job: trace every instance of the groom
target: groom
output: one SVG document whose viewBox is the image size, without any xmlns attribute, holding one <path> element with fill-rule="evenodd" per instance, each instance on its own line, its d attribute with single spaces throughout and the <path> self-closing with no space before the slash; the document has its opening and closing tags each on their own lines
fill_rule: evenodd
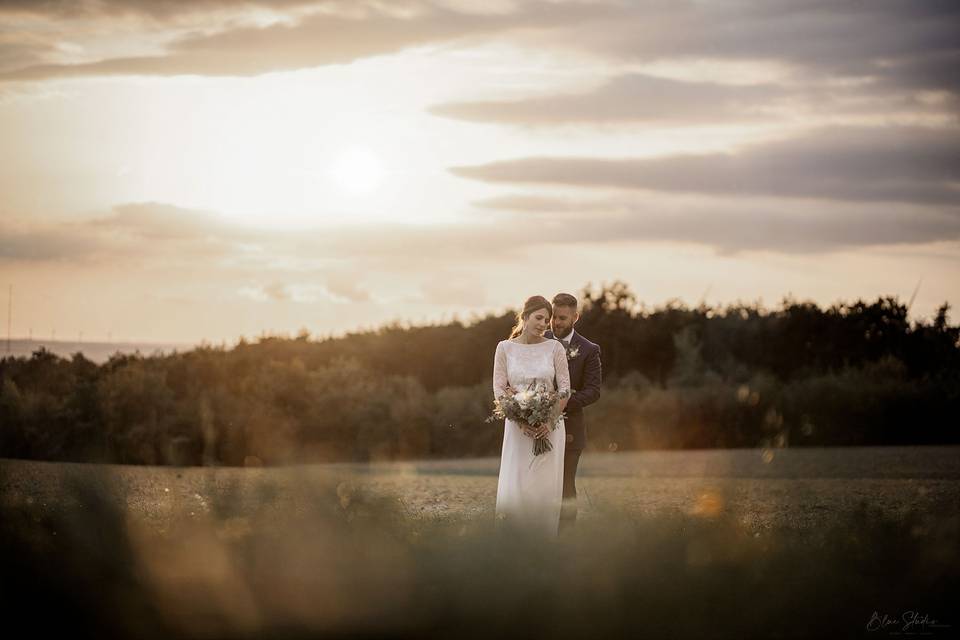
<svg viewBox="0 0 960 640">
<path fill-rule="evenodd" d="M 574 325 L 579 318 L 577 298 L 567 293 L 559 293 L 553 299 L 553 313 L 551 321 L 551 331 L 545 332 L 545 337 L 557 339 L 563 343 L 566 351 L 573 393 L 566 406 L 565 415 L 566 444 L 564 457 L 563 502 L 561 513 L 561 526 L 574 524 L 577 516 L 575 477 L 578 463 L 586 442 L 583 408 L 595 402 L 600 396 L 601 376 L 600 347 L 574 331 Z"/>
</svg>

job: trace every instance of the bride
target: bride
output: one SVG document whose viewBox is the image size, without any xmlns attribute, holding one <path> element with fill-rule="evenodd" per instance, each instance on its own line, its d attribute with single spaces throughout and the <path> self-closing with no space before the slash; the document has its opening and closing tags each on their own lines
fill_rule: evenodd
<svg viewBox="0 0 960 640">
<path fill-rule="evenodd" d="M 562 498 L 564 452 L 566 439 L 564 424 L 561 417 L 552 430 L 548 424 L 528 425 L 506 419 L 497 492 L 496 513 L 497 521 L 502 520 L 553 536 L 557 536 Z M 552 415 L 559 418 L 566 405 L 570 390 L 570 379 L 565 350 L 561 342 L 543 337 L 552 317 L 552 306 L 543 296 L 534 296 L 527 299 L 509 339 L 501 341 L 497 346 L 494 360 L 493 389 L 496 398 L 527 388 L 533 381 L 541 381 L 560 392 L 562 398 L 555 407 Z M 553 450 L 534 456 L 534 438 L 548 438 Z"/>
</svg>

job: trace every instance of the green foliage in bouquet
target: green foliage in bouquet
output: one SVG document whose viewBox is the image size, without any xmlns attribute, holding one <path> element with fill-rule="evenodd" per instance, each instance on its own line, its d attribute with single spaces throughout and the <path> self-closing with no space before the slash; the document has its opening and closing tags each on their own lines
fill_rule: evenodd
<svg viewBox="0 0 960 640">
<path fill-rule="evenodd" d="M 558 392 L 542 381 L 534 380 L 523 390 L 502 395 L 494 400 L 494 410 L 488 421 L 507 419 L 524 426 L 537 426 L 545 424 L 549 425 L 551 431 L 555 429 L 559 421 L 564 416 L 558 410 L 560 401 L 570 396 L 570 391 Z M 534 455 L 539 455 L 551 451 L 553 447 L 548 438 L 534 438 Z"/>
</svg>

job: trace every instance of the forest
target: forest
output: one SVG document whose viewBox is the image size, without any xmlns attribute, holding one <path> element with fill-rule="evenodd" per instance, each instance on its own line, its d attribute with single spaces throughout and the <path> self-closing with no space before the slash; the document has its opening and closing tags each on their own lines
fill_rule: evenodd
<svg viewBox="0 0 960 640">
<path fill-rule="evenodd" d="M 502 424 L 486 421 L 492 410 L 491 380 L 495 345 L 508 336 L 516 311 L 459 321 L 415 326 L 398 323 L 336 337 L 315 338 L 305 329 L 295 336 L 263 336 L 228 347 L 204 345 L 186 352 L 153 355 L 117 354 L 99 366 L 79 353 L 64 359 L 42 349 L 29 356 L 0 359 L 0 457 L 127 464 L 252 466 L 320 462 L 497 456 L 502 440 Z M 586 410 L 589 449 L 597 451 L 741 447 L 846 446 L 960 443 L 960 326 L 950 324 L 945 302 L 932 320 L 908 321 L 908 306 L 893 297 L 821 306 L 787 298 L 774 310 L 755 303 L 689 307 L 675 300 L 651 309 L 622 281 L 581 290 L 581 317 L 575 329 L 601 346 L 604 378 L 600 400 Z"/>
</svg>

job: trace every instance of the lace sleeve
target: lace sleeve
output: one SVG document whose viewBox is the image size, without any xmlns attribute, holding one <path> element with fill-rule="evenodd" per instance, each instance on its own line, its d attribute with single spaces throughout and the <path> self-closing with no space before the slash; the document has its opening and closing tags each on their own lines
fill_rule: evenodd
<svg viewBox="0 0 960 640">
<path fill-rule="evenodd" d="M 497 346 L 495 354 L 493 377 L 493 392 L 495 398 L 499 398 L 505 394 L 508 384 L 506 355 L 503 342 L 499 342 Z"/>
<path fill-rule="evenodd" d="M 571 387 L 570 377 L 568 363 L 566 356 L 566 351 L 562 344 L 557 340 L 554 352 L 554 364 L 557 389 L 561 394 L 569 395 Z"/>
</svg>

